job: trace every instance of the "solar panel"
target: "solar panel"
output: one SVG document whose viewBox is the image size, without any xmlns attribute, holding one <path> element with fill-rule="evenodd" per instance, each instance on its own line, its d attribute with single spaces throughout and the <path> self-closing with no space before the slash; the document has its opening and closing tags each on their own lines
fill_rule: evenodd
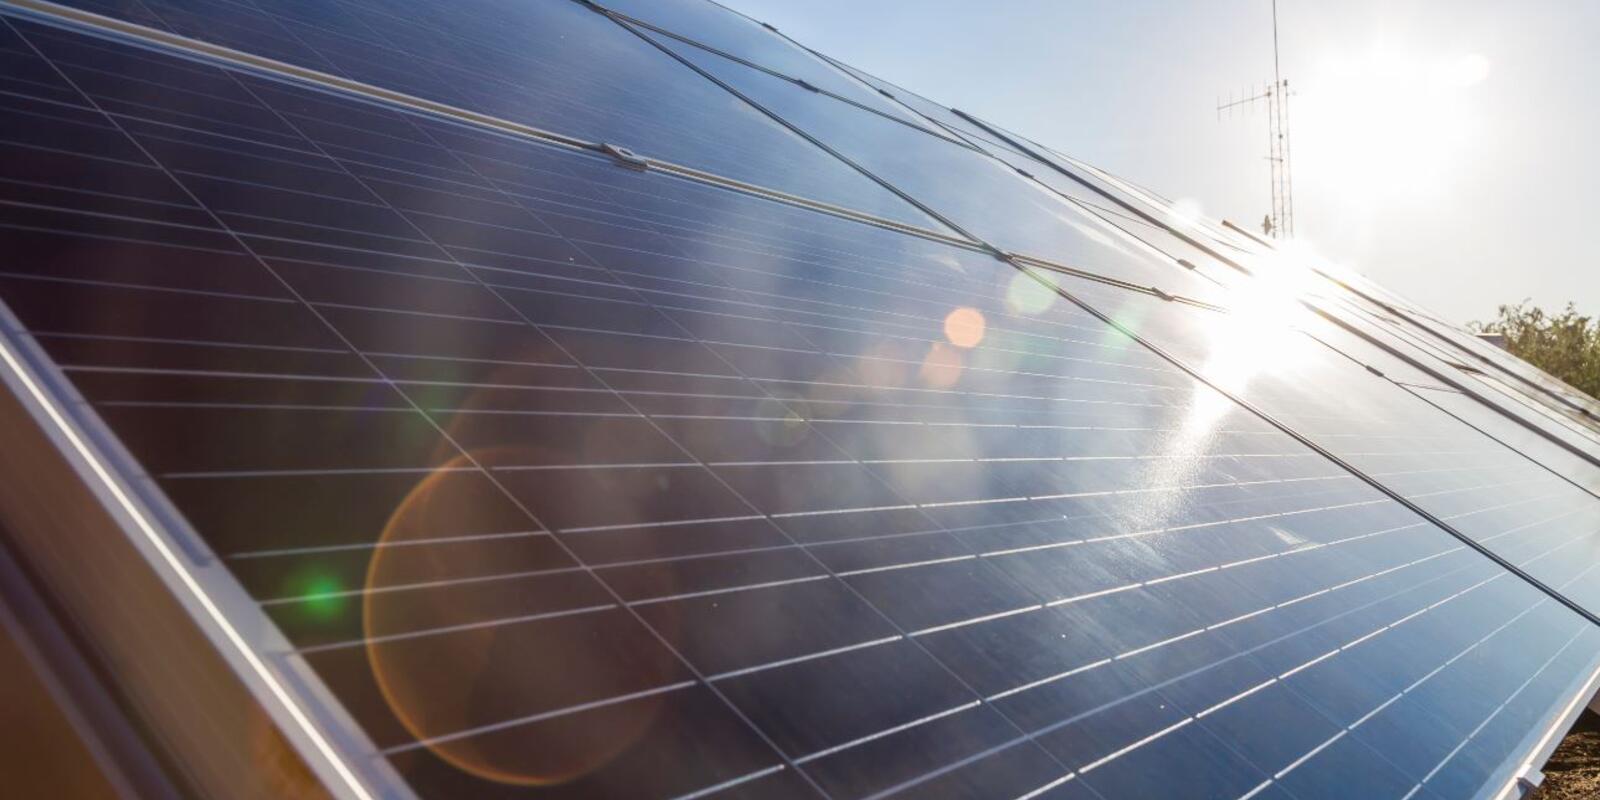
<svg viewBox="0 0 1600 800">
<path fill-rule="evenodd" d="M 0 236 L 14 257 L 0 273 L 6 351 L 29 355 L 69 425 L 110 430 L 114 485 L 172 513 L 157 535 L 175 546 L 196 595 L 212 598 L 275 689 L 262 698 L 331 792 L 341 796 L 980 797 L 1461 797 L 1499 793 L 1563 722 L 1600 666 L 1593 583 L 1595 514 L 1580 461 L 1557 461 L 1538 440 L 1489 428 L 1476 401 L 1447 389 L 1404 387 L 1363 370 L 1324 327 L 1242 320 L 1236 299 L 1140 237 L 1165 232 L 1065 183 L 1055 193 L 906 110 L 882 104 L 848 76 L 741 17 L 693 3 L 618 9 L 675 37 L 558 0 L 417 7 L 375 3 L 168 6 L 81 6 L 286 63 L 273 65 L 38 5 L 5 7 Z M 760 110 L 663 51 L 665 47 L 760 105 Z M 653 161 L 644 168 L 599 143 L 620 143 Z M 816 93 L 765 70 L 802 72 Z"/>
</svg>

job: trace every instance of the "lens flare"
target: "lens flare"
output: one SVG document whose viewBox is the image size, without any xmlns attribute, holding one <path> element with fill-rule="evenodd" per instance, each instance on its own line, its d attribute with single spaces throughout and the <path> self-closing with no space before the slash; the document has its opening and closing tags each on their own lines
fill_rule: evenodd
<svg viewBox="0 0 1600 800">
<path fill-rule="evenodd" d="M 922 362 L 919 372 L 919 376 L 924 384 L 932 388 L 943 389 L 953 386 L 959 381 L 964 368 L 964 358 L 961 350 L 937 341 L 929 349 Z"/>
<path fill-rule="evenodd" d="M 1041 314 L 1057 301 L 1058 295 L 1055 291 L 1030 275 L 1019 271 L 1009 281 L 1006 292 L 1007 309 L 1015 313 L 1033 316 Z"/>
<path fill-rule="evenodd" d="M 957 307 L 945 317 L 943 328 L 947 340 L 958 348 L 969 349 L 975 347 L 984 339 L 986 322 L 982 313 L 970 307 Z"/>
<path fill-rule="evenodd" d="M 337 575 L 314 566 L 294 576 L 290 581 L 294 586 L 293 594 L 297 600 L 297 606 L 304 615 L 316 621 L 325 622 L 338 618 L 344 610 L 349 599 Z"/>
<path fill-rule="evenodd" d="M 477 734 L 483 727 L 570 705 L 558 687 L 589 679 L 601 685 L 657 686 L 671 682 L 674 666 L 665 652 L 642 657 L 603 636 L 590 635 L 594 625 L 589 614 L 544 620 L 494 622 L 519 608 L 518 596 L 532 592 L 533 584 L 510 579 L 478 582 L 466 587 L 446 587 L 464 574 L 490 576 L 506 572 L 490 540 L 428 541 L 457 530 L 465 511 L 447 486 L 458 468 L 476 463 L 520 463 L 528 457 L 518 449 L 506 448 L 454 459 L 419 482 L 395 509 L 369 562 L 362 608 L 367 661 L 382 697 L 406 731 L 440 759 L 483 779 L 520 787 L 561 784 L 598 770 L 631 746 L 654 725 L 667 696 L 659 695 Z M 442 586 L 423 590 L 395 589 L 399 584 Z M 421 631 L 448 631 L 431 635 L 395 636 Z M 627 620 L 622 618 L 619 633 L 626 633 Z"/>
</svg>

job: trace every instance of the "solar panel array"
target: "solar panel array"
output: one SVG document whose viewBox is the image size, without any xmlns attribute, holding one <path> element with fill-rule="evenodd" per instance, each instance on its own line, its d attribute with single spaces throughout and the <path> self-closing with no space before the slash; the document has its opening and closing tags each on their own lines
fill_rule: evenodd
<svg viewBox="0 0 1600 800">
<path fill-rule="evenodd" d="M 4 6 L 0 180 L 1 298 L 17 320 L 6 338 L 43 349 L 71 385 L 65 403 L 107 424 L 141 467 L 128 481 L 182 514 L 172 535 L 252 601 L 235 615 L 317 724 L 332 731 L 361 791 L 415 796 L 1456 798 L 1499 792 L 1600 665 L 1600 517 L 1595 442 L 1576 414 L 1525 400 L 1553 381 L 1505 358 L 1504 392 L 1455 369 L 1449 336 L 1328 281 L 1306 289 L 1307 305 L 1260 293 L 1273 253 L 1220 227 L 1172 220 L 1161 199 L 995 128 L 833 63 L 734 13 L 693 0 L 618 3 L 608 12 L 565 0 L 438 3 L 118 0 L 71 5 L 151 29 L 133 32 L 38 4 Z M 624 146 L 622 161 L 574 141 Z"/>
</svg>

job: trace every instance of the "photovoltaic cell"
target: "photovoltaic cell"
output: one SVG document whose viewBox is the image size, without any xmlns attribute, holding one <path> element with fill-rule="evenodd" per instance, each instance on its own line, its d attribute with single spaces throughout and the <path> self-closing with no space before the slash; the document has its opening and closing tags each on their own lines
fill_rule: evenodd
<svg viewBox="0 0 1600 800">
<path fill-rule="evenodd" d="M 641 2 L 637 0 L 623 0 L 599 5 L 657 30 L 688 37 L 695 42 L 765 70 L 779 74 L 909 124 L 934 129 L 831 64 L 794 44 L 782 35 L 738 14 L 702 0 L 668 0 L 664 2 Z"/>
<path fill-rule="evenodd" d="M 1600 459 L 1600 436 L 1591 420 L 1542 389 L 1534 388 L 1523 379 L 1504 373 L 1470 367 L 1468 353 L 1393 319 L 1357 307 L 1352 316 L 1373 321 L 1365 327 L 1383 341 L 1386 346 L 1428 363 L 1437 370 L 1453 377 L 1460 386 L 1468 389 L 1484 400 L 1487 405 L 1508 410 L 1512 417 L 1524 420 L 1560 445 L 1577 451 L 1590 459 Z"/>
<path fill-rule="evenodd" d="M 1061 169 L 1101 193 L 1203 243 L 1211 252 L 1258 272 L 1262 278 L 1293 284 L 1294 290 L 1325 301 L 1342 320 L 1386 340 L 1386 346 L 1425 353 L 1424 360 L 1436 359 L 1452 374 L 1482 389 L 1488 385 L 1491 404 L 1512 406 L 1511 415 L 1526 419 L 1567 443 L 1593 451 L 1599 410 L 1592 400 L 1525 363 L 1474 337 L 1451 330 L 1451 326 L 1356 274 L 1335 269 L 1333 276 L 1304 274 L 1306 254 L 1274 254 L 1260 246 L 1172 208 L 1171 202 L 1042 146 L 1005 133 L 1030 152 L 1020 155 L 1008 145 L 968 135 L 990 152 L 1013 163 L 1043 159 L 1057 170 L 1042 173 L 1041 180 L 1071 195 L 1073 182 L 1061 180 Z M 1235 283 L 1239 277 L 1221 269 L 1207 269 L 1216 259 L 1169 234 L 1143 225 L 1123 226 L 1137 236 L 1178 257 L 1186 257 L 1207 275 L 1224 283 Z M 1391 313 L 1395 307 L 1407 308 L 1405 321 Z M 1487 373 L 1471 364 L 1489 366 Z M 917 106 L 924 113 L 937 113 Z"/>
<path fill-rule="evenodd" d="M 374 781 L 382 761 L 419 796 L 975 796 L 1460 797 L 1502 785 L 1600 658 L 1600 630 L 1387 494 L 1060 294 L 1050 281 L 989 254 L 666 175 L 622 169 L 610 159 L 7 17 L 0 236 L 17 256 L 0 277 L 0 297 L 23 325 L 7 334 L 42 346 L 255 603 L 249 626 L 282 634 L 273 668 L 305 677 L 354 722 L 352 768 Z M 1569 597 L 1585 601 L 1592 497 L 1314 341 L 1272 334 L 1283 355 L 1245 349 L 1234 317 L 1087 280 L 1053 277 L 1063 288 Z M 186 19 L 256 37 L 267 20 L 303 41 L 361 24 L 428 62 L 504 57 L 445 43 L 506 41 L 554 2 L 397 17 L 380 4 L 202 8 Z M 634 63 L 659 49 L 598 14 L 582 12 L 625 36 L 600 62 Z M 889 122 L 928 143 L 928 168 L 956 170 L 973 151 Z M 983 160 L 999 179 L 988 199 L 1032 191 L 1070 217 L 1081 212 Z M 1142 252 L 1136 259 L 1074 262 L 1117 278 L 1169 266 Z M 184 18 L 173 9 L 147 4 L 117 11 L 135 20 Z M 942 213 L 942 193 L 879 174 Z M 724 91 L 684 69 L 677 92 Z M 587 47 L 570 40 L 526 50 L 531 59 Z M 909 147 L 899 133 L 846 156 Z M 802 129 L 820 110 L 774 107 Z M 602 111 L 622 97 L 572 90 Z M 1083 241 L 1072 226 L 1037 233 Z"/>
<path fill-rule="evenodd" d="M 1311 336 L 1266 335 L 1284 321 L 1264 318 L 1261 307 L 1243 306 L 1220 321 L 1210 312 L 1147 301 L 1133 292 L 1110 295 L 1082 281 L 1073 283 L 1108 298 L 1107 312 L 1125 325 L 1195 368 L 1204 378 L 1254 404 L 1319 445 L 1476 540 L 1592 611 L 1599 607 L 1590 581 L 1572 578 L 1572 569 L 1591 562 L 1600 528 L 1600 501 L 1593 493 L 1598 475 L 1592 466 L 1473 401 L 1464 403 L 1431 390 L 1417 390 L 1433 401 L 1455 409 L 1460 418 L 1437 414 L 1438 409 L 1394 380 L 1404 375 L 1405 364 L 1369 346 L 1356 351 L 1359 341 L 1306 312 L 1293 321 L 1309 330 Z M 1529 551 L 1519 541 L 1546 528 L 1565 531 L 1571 536 L 1560 552 Z M 1489 491 L 1505 502 L 1501 507 L 1463 513 L 1463 504 L 1473 506 Z M 1347 349 L 1335 350 L 1312 336 L 1330 340 Z"/>
<path fill-rule="evenodd" d="M 86 4 L 87 8 L 255 54 L 572 137 L 621 145 L 644 155 L 926 228 L 943 227 L 905 202 L 812 147 L 780 125 L 750 111 L 655 48 L 640 47 L 636 37 L 604 17 L 574 2 L 489 2 L 430 7 L 406 3 L 254 3 L 220 0 L 174 5 L 161 0 L 108 7 Z"/>
<path fill-rule="evenodd" d="M 693 46 L 652 34 L 652 38 L 717 79 L 923 203 L 944 218 L 1001 249 L 1040 257 L 1073 267 L 1143 285 L 1157 285 L 1205 300 L 1216 288 L 1189 275 L 1173 263 L 1139 247 L 1138 243 L 1046 190 L 1023 180 L 1002 162 L 973 149 L 899 125 Z"/>
</svg>

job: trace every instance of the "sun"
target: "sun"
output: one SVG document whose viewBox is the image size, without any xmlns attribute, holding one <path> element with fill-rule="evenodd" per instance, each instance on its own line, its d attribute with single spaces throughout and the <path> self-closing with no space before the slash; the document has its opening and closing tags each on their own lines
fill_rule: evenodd
<svg viewBox="0 0 1600 800">
<path fill-rule="evenodd" d="M 1295 180 L 1320 193 L 1330 193 L 1352 203 L 1378 207 L 1395 201 L 1437 202 L 1447 197 L 1453 188 L 1453 177 L 1481 146 L 1487 116 L 1480 107 L 1478 86 L 1491 77 L 1491 59 L 1477 52 L 1424 53 L 1394 44 L 1376 44 L 1360 54 L 1327 56 L 1296 89 L 1292 100 Z"/>
</svg>

